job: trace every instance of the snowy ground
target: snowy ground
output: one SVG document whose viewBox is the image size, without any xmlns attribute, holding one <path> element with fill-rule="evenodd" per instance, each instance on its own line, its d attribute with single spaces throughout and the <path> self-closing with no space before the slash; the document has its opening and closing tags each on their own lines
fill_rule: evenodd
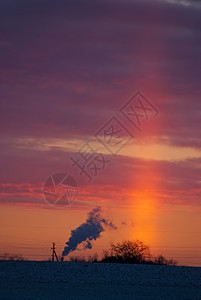
<svg viewBox="0 0 201 300">
<path fill-rule="evenodd" d="M 9 300 L 16 299 L 78 299 L 142 299 L 192 299 L 201 299 L 201 268 L 185 267 L 161 266 L 134 265 L 118 264 L 88 263 L 88 264 L 77 262 L 25 262 L 18 262 L 0 261 L 0 300 L 9 299 Z"/>
</svg>

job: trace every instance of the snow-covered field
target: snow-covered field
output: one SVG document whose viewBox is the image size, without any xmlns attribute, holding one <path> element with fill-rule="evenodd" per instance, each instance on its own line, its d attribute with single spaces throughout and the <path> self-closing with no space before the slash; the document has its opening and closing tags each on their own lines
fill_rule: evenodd
<svg viewBox="0 0 201 300">
<path fill-rule="evenodd" d="M 102 299 L 155 299 L 201 299 L 201 268 L 185 267 L 163 266 L 136 265 L 116 264 L 90 263 L 86 264 L 81 262 L 34 262 L 24 261 L 20 262 L 12 261 L 0 261 L 0 299 L 27 299 Z"/>
</svg>

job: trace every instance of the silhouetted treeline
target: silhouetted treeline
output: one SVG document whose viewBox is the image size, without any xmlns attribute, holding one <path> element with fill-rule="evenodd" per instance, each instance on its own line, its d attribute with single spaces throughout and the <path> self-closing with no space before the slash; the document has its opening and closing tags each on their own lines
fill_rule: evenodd
<svg viewBox="0 0 201 300">
<path fill-rule="evenodd" d="M 111 247 L 109 251 L 103 251 L 103 256 L 101 260 L 98 260 L 98 255 L 96 254 L 92 256 L 88 257 L 88 260 L 84 257 L 74 256 L 70 256 L 70 261 L 79 262 L 94 262 L 115 263 L 119 263 L 140 264 L 163 265 L 177 265 L 177 261 L 176 261 L 172 258 L 173 259 L 168 259 L 166 258 L 162 255 L 155 257 L 151 255 L 149 246 L 144 243 L 144 242 L 137 240 L 135 241 L 125 240 L 121 243 L 113 244 L 112 242 Z"/>
<path fill-rule="evenodd" d="M 7 253 L 3 253 L 5 254 L 0 254 L 0 260 L 24 260 L 23 256 L 20 254 L 15 254 Z"/>
</svg>

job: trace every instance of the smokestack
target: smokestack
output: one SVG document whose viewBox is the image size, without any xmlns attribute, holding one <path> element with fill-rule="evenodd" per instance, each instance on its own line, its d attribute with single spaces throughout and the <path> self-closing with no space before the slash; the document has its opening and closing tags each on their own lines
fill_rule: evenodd
<svg viewBox="0 0 201 300">
<path fill-rule="evenodd" d="M 84 245 L 84 249 L 91 249 L 92 245 L 91 241 L 96 239 L 100 237 L 101 232 L 105 231 L 104 227 L 112 228 L 113 229 L 117 229 L 117 227 L 113 225 L 114 224 L 101 216 L 101 211 L 100 207 L 97 207 L 88 213 L 88 217 L 85 223 L 81 224 L 77 229 L 71 231 L 71 235 L 69 239 L 66 243 L 67 246 L 63 249 L 62 256 L 65 256 L 76 249 L 79 244 L 83 244 Z"/>
</svg>

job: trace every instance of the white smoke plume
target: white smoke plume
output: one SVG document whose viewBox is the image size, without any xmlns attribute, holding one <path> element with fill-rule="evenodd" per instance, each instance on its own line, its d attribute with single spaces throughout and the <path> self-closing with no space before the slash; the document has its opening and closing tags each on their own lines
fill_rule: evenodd
<svg viewBox="0 0 201 300">
<path fill-rule="evenodd" d="M 65 256 L 76 249 L 79 244 L 84 244 L 84 248 L 87 249 L 91 249 L 92 245 L 91 241 L 96 239 L 100 237 L 101 232 L 105 231 L 104 227 L 112 228 L 113 229 L 117 229 L 117 227 L 113 225 L 114 224 L 101 216 L 101 211 L 100 207 L 97 207 L 88 213 L 88 217 L 85 223 L 81 224 L 77 229 L 71 231 L 71 235 L 68 241 L 66 244 L 62 253 L 62 256 Z"/>
</svg>

